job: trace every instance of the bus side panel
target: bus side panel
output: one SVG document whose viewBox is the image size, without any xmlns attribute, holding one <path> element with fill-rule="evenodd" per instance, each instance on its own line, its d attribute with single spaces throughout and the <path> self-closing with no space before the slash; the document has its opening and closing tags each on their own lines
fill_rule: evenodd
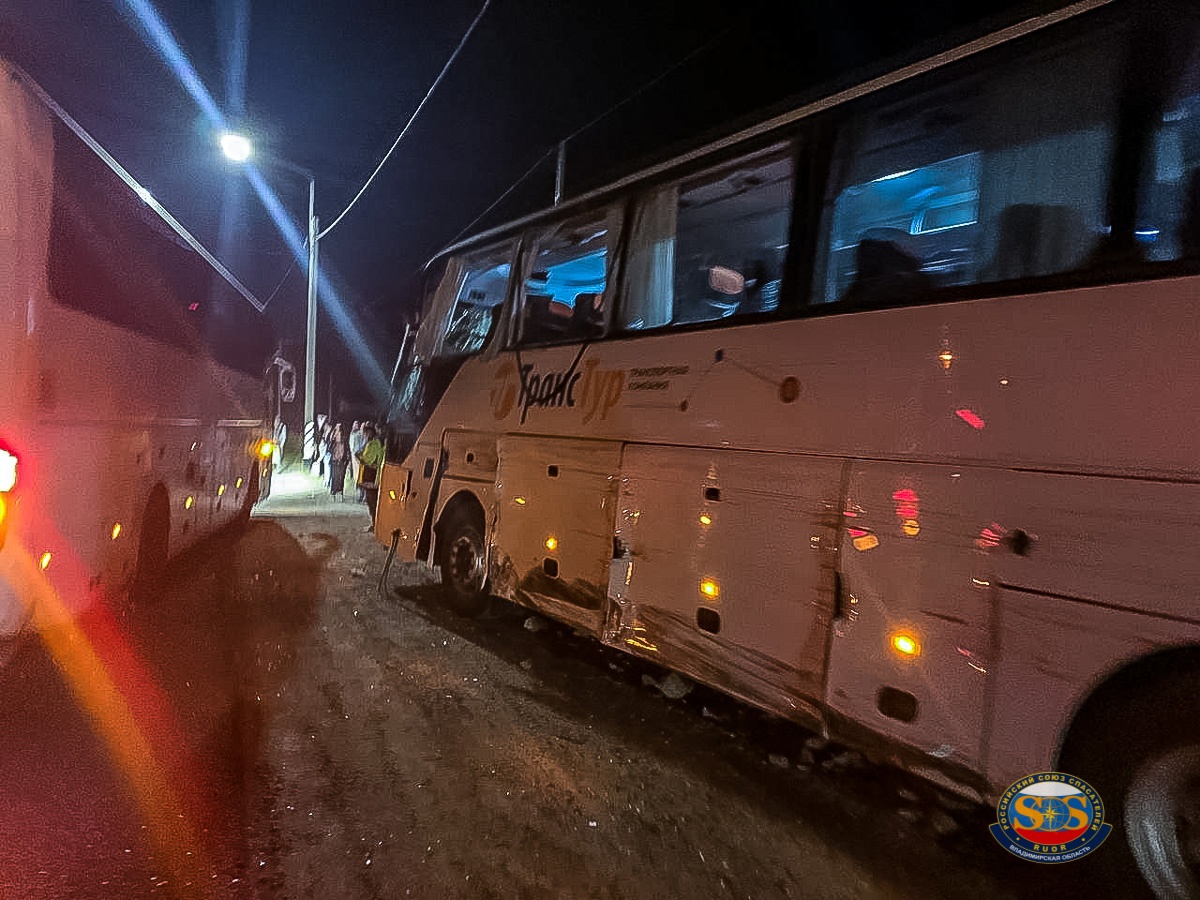
<svg viewBox="0 0 1200 900">
<path fill-rule="evenodd" d="M 376 535 L 385 542 L 390 542 L 392 534 L 398 533 L 397 558 L 408 561 L 415 560 L 424 511 L 424 504 L 419 501 L 416 491 L 412 487 L 413 471 L 405 465 L 385 462 L 379 472 L 379 492 L 376 521 Z"/>
<path fill-rule="evenodd" d="M 991 668 L 993 594 L 990 557 L 973 542 L 994 515 L 994 474 L 988 470 L 903 463 L 857 462 L 852 470 L 844 514 L 846 532 L 841 545 L 844 596 L 831 647 L 827 700 L 831 712 L 929 756 L 936 765 L 945 760 L 978 771 L 981 761 L 988 673 Z"/>
<path fill-rule="evenodd" d="M 1006 786 L 1031 773 L 1055 769 L 1058 750 L 1075 714 L 1090 693 L 1111 673 L 1159 648 L 1197 642 L 1200 632 L 1196 627 L 1112 609 L 1050 598 L 1020 591 L 1003 590 L 998 598 L 1002 606 L 1001 661 L 995 684 L 996 698 L 987 774 L 995 799 Z M 1120 721 L 1119 711 L 1113 710 L 1112 728 L 1137 730 L 1138 722 Z M 1195 716 L 1195 710 L 1179 710 L 1180 716 Z"/>
<path fill-rule="evenodd" d="M 1007 535 L 993 551 L 1001 617 L 998 676 L 994 691 L 989 780 L 998 790 L 1020 776 L 1051 764 L 1074 711 L 1101 679 L 1125 664 L 1169 646 L 1200 646 L 1200 559 L 1194 551 L 1200 540 L 1200 485 L 1077 476 L 1009 472 L 997 497 L 997 529 Z"/>
<path fill-rule="evenodd" d="M 414 448 L 403 465 L 384 463 L 380 472 L 380 489 L 375 534 L 387 543 L 392 533 L 398 530 L 397 558 L 401 560 L 424 559 L 427 548 L 421 544 L 430 505 L 434 498 L 436 481 L 442 449 L 441 444 L 424 437 Z"/>
<path fill-rule="evenodd" d="M 834 553 L 842 464 L 839 460 L 746 452 L 629 446 L 623 468 L 619 539 L 630 548 L 627 568 L 621 568 L 610 600 L 615 606 L 606 639 L 782 716 L 812 723 L 820 719 L 816 705 L 822 693 L 828 635 L 834 600 Z"/>
<path fill-rule="evenodd" d="M 502 587 L 512 586 L 519 601 L 599 635 L 602 623 L 613 548 L 615 512 L 622 448 L 620 443 L 506 435 L 500 439 L 496 520 L 492 566 Z"/>
</svg>

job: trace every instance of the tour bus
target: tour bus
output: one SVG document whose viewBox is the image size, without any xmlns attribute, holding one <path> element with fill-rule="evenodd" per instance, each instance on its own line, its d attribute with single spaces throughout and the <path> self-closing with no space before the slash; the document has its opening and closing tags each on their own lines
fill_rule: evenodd
<svg viewBox="0 0 1200 900">
<path fill-rule="evenodd" d="M 271 350 L 248 346 L 267 334 L 213 286 L 213 272 L 46 102 L 44 93 L 16 68 L 0 59 L 0 658 L 9 655 L 26 626 L 53 627 L 132 586 L 152 589 L 169 556 L 248 512 L 269 483 L 270 466 L 263 365 Z M 254 360 L 250 375 L 228 365 L 221 352 Z M 242 346 L 228 344 L 229 333 L 241 336 Z"/>
<path fill-rule="evenodd" d="M 1088 1 L 1045 13 L 799 107 L 546 211 L 471 237 L 433 259 L 420 329 L 398 372 L 375 533 L 401 557 L 437 566 L 450 603 L 467 612 L 498 595 L 989 805 L 1025 777 L 1057 770 L 1089 783 L 1101 798 L 1113 836 L 1089 855 L 1123 896 L 1200 897 L 1200 427 L 1200 9 L 1193 3 Z"/>
</svg>

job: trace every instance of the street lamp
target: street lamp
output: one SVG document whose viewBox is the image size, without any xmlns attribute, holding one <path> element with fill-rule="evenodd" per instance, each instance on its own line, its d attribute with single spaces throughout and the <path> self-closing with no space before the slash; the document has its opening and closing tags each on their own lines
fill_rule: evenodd
<svg viewBox="0 0 1200 900">
<path fill-rule="evenodd" d="M 307 461 L 316 458 L 315 409 L 316 384 L 315 379 L 317 312 L 318 252 L 318 220 L 315 213 L 315 177 L 311 171 L 305 168 L 272 156 L 269 161 L 274 165 L 300 175 L 308 180 L 309 188 L 308 221 L 308 241 L 307 320 L 304 401 L 304 429 L 303 456 Z M 241 163 L 250 159 L 253 150 L 251 141 L 243 135 L 226 131 L 219 138 L 220 147 L 228 159 Z"/>
</svg>

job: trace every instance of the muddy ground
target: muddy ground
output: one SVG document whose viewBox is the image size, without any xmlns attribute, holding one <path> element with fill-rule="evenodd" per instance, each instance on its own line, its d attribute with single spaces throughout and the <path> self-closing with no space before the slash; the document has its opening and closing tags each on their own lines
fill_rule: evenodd
<svg viewBox="0 0 1200 900">
<path fill-rule="evenodd" d="M 386 552 L 364 531 L 365 513 L 349 504 L 328 514 L 257 518 L 245 532 L 222 535 L 176 563 L 160 595 L 135 607 L 119 603 L 88 618 L 80 635 L 112 676 L 113 696 L 89 699 L 71 685 L 72 656 L 33 640 L 0 676 L 0 899 L 169 897 L 304 898 L 976 898 L 1070 897 L 1072 881 L 1006 855 L 987 834 L 987 811 L 944 810 L 919 785 L 705 689 L 663 680 L 665 673 L 509 605 L 476 620 L 457 619 L 442 608 L 423 568 L 398 566 L 382 593 L 377 583 Z M 108 721 L 124 701 L 133 717 Z"/>
</svg>

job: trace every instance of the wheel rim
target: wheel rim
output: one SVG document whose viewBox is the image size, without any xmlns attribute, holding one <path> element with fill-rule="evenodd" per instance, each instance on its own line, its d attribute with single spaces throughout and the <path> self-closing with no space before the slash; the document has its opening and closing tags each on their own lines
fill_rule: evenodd
<svg viewBox="0 0 1200 900">
<path fill-rule="evenodd" d="M 1125 824 L 1129 845 L 1145 879 L 1160 898 L 1188 898 L 1200 895 L 1200 745 L 1187 745 L 1153 756 L 1137 770 L 1131 783 L 1125 806 Z"/>
<path fill-rule="evenodd" d="M 481 591 L 483 564 L 482 551 L 469 535 L 461 535 L 451 545 L 448 555 L 448 568 L 449 580 L 455 592 L 464 595 L 472 595 Z"/>
</svg>

